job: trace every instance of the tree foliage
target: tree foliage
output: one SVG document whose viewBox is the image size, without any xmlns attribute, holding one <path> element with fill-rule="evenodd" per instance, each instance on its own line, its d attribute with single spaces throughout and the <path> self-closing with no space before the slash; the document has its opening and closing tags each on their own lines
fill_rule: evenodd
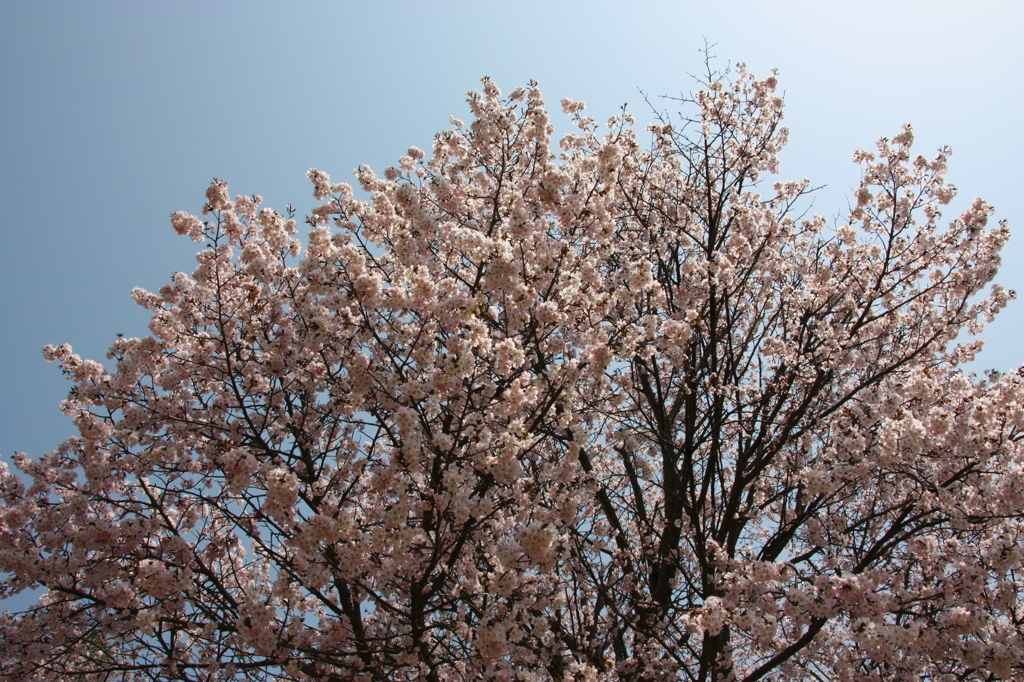
<svg viewBox="0 0 1024 682">
<path fill-rule="evenodd" d="M 552 153 L 552 126 L 535 83 L 503 97 L 490 80 L 468 98 L 474 120 L 438 134 L 430 158 L 415 147 L 381 178 L 364 166 L 355 173 L 368 201 L 312 169 L 316 199 L 305 246 L 290 208 L 284 216 L 214 180 L 202 216 L 175 213 L 174 229 L 204 244 L 193 275 L 178 274 L 157 293 L 133 292 L 152 315 L 149 338 L 117 338 L 106 366 L 77 357 L 67 345 L 45 349 L 75 384 L 63 408 L 81 433 L 38 461 L 16 454 L 17 473 L 0 470 L 0 596 L 44 586 L 38 606 L 0 618 L 1 674 L 11 679 L 271 679 L 774 680 L 1004 679 L 1024 673 L 1021 518 L 1024 507 L 1024 384 L 1016 373 L 979 380 L 959 368 L 981 348 L 973 335 L 1014 296 L 992 282 L 1009 232 L 980 198 L 952 221 L 940 213 L 956 191 L 945 179 L 948 150 L 915 158 L 911 128 L 854 155 L 863 172 L 849 216 L 838 224 L 796 214 L 808 182 L 774 182 L 787 136 L 774 76 L 759 81 L 742 68 L 709 76 L 674 119 L 661 117 L 643 146 L 625 110 L 600 129 L 578 102 L 562 100 L 576 127 Z"/>
</svg>

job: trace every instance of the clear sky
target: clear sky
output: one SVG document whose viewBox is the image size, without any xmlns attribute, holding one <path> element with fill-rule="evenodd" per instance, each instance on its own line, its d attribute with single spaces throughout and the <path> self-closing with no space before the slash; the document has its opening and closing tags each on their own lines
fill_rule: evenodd
<svg viewBox="0 0 1024 682">
<path fill-rule="evenodd" d="M 464 95 L 486 74 L 506 91 L 532 78 L 539 81 L 553 110 L 563 96 L 589 102 L 588 112 L 601 121 L 626 101 L 642 119 L 647 110 L 638 88 L 654 96 L 689 91 L 705 38 L 722 64 L 745 60 L 756 75 L 778 67 L 792 133 L 781 175 L 825 185 L 811 209 L 831 218 L 842 211 L 859 174 L 850 153 L 912 122 L 922 154 L 948 143 L 954 148 L 950 177 L 961 190 L 960 207 L 975 196 L 985 196 L 1018 233 L 1006 253 L 1000 281 L 1024 292 L 1024 221 L 1022 103 L 1024 3 L 1018 1 L 760 2 L 351 2 L 64 2 L 0 0 L 0 313 L 0 457 L 18 450 L 37 456 L 54 449 L 73 429 L 57 408 L 69 385 L 39 354 L 43 344 L 69 342 L 83 356 L 101 360 L 116 333 L 144 336 L 148 317 L 129 298 L 134 285 L 156 291 L 176 271 L 192 271 L 196 244 L 174 234 L 167 217 L 176 210 L 200 212 L 205 187 L 213 176 L 230 181 L 232 193 L 260 194 L 277 210 L 291 202 L 302 215 L 314 202 L 304 172 L 313 165 L 342 181 L 362 162 L 381 170 L 413 144 L 427 149 L 450 115 L 468 118 Z M 1024 301 L 1018 301 L 984 335 L 990 342 L 981 365 L 1009 370 L 1023 363 Z"/>
</svg>

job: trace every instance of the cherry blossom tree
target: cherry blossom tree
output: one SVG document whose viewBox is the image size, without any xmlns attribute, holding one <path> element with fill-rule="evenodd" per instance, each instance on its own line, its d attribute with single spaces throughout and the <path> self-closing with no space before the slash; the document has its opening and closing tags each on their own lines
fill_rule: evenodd
<svg viewBox="0 0 1024 682">
<path fill-rule="evenodd" d="M 81 433 L 38 461 L 15 454 L 16 473 L 0 468 L 0 597 L 45 587 L 37 606 L 0 618 L 0 674 L 10 679 L 351 680 L 992 680 L 1024 676 L 1024 445 L 1024 382 L 1018 372 L 978 379 L 960 368 L 981 349 L 974 335 L 1015 295 L 991 283 L 1009 232 L 980 198 L 951 221 L 940 213 L 956 192 L 945 179 L 948 151 L 915 157 L 911 127 L 855 156 L 863 175 L 844 221 L 798 215 L 809 182 L 776 182 L 779 152 L 787 138 L 774 76 L 759 81 L 742 67 L 708 77 L 675 117 L 661 116 L 643 146 L 626 110 L 599 127 L 578 102 L 561 101 L 577 128 L 552 152 L 553 127 L 535 83 L 503 96 L 490 80 L 468 98 L 474 120 L 438 134 L 431 156 L 414 147 L 380 178 L 366 166 L 355 172 L 368 201 L 318 169 L 309 171 L 316 199 L 306 243 L 290 208 L 282 215 L 214 180 L 201 216 L 175 213 L 173 229 L 204 245 L 194 272 L 134 298 L 152 313 L 149 338 L 117 338 L 105 364 L 77 357 L 67 345 L 44 349 L 74 384 L 63 407 Z"/>
</svg>

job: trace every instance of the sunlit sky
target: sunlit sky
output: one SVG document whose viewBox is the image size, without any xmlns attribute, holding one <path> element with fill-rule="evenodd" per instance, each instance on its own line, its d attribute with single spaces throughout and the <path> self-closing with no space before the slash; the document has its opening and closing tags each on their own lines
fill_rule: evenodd
<svg viewBox="0 0 1024 682">
<path fill-rule="evenodd" d="M 341 181 L 363 162 L 381 170 L 413 144 L 427 149 L 450 115 L 469 118 L 464 95 L 488 75 L 505 91 L 536 78 L 554 110 L 562 96 L 588 102 L 588 112 L 601 121 L 625 103 L 642 121 L 650 112 L 642 97 L 687 93 L 704 65 L 701 50 L 707 40 L 720 68 L 741 60 L 761 76 L 778 67 L 792 143 L 784 153 L 781 176 L 823 184 L 810 210 L 832 218 L 842 213 L 859 175 L 850 153 L 913 123 L 919 152 L 929 155 L 946 143 L 954 148 L 949 178 L 960 188 L 959 208 L 978 195 L 987 198 L 1018 233 L 1009 246 L 999 281 L 1024 292 L 1024 235 L 1022 93 L 1024 2 L 867 2 L 418 2 L 0 2 L 0 197 L 3 241 L 0 256 L 0 457 L 24 450 L 34 457 L 54 449 L 74 428 L 57 408 L 69 385 L 40 355 L 43 344 L 69 342 L 82 356 L 101 359 L 116 333 L 145 336 L 147 316 L 128 296 L 134 285 L 156 291 L 175 271 L 192 271 L 196 244 L 174 234 L 167 217 L 176 210 L 200 211 L 206 184 L 215 176 L 229 180 L 232 193 L 262 194 L 271 208 L 292 203 L 301 214 L 314 204 L 305 171 L 315 165 Z M 983 334 L 989 343 L 979 366 L 1008 370 L 1023 364 L 1024 301 L 1017 301 Z"/>
</svg>

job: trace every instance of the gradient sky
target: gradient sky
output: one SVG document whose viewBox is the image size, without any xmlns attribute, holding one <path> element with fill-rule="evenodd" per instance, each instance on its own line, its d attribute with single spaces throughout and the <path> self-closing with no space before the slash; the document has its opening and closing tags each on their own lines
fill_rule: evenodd
<svg viewBox="0 0 1024 682">
<path fill-rule="evenodd" d="M 167 216 L 178 209 L 198 213 L 210 178 L 225 178 L 234 193 L 263 194 L 269 207 L 293 204 L 302 215 L 314 204 L 305 171 L 315 165 L 343 181 L 362 162 L 381 170 L 413 144 L 427 149 L 450 115 L 468 118 L 464 95 L 486 74 L 505 90 L 538 79 L 553 109 L 566 96 L 589 103 L 588 112 L 602 121 L 626 101 L 642 121 L 649 112 L 638 89 L 653 96 L 690 91 L 706 38 L 721 65 L 742 60 L 759 76 L 778 66 L 792 145 L 783 154 L 782 175 L 824 185 L 811 209 L 831 218 L 842 212 L 859 175 L 850 153 L 913 122 L 920 152 L 930 155 L 943 143 L 954 147 L 950 176 L 961 192 L 956 207 L 984 195 L 1024 235 L 1021 171 L 1024 143 L 1021 124 L 1024 2 L 863 1 L 851 2 L 436 2 L 14 2 L 0 0 L 0 194 L 3 244 L 0 258 L 0 456 L 6 459 L 17 450 L 36 456 L 54 449 L 73 429 L 57 408 L 69 387 L 56 367 L 42 361 L 41 346 L 68 342 L 84 357 L 102 359 L 115 334 L 146 335 L 147 315 L 129 299 L 134 285 L 156 291 L 175 271 L 192 271 L 196 244 L 173 233 Z M 1023 363 L 1024 301 L 1018 301 L 984 334 L 989 344 L 979 367 L 1013 368 Z M 1008 249 L 999 281 L 1024 292 L 1024 237 L 1017 236 Z"/>
</svg>

